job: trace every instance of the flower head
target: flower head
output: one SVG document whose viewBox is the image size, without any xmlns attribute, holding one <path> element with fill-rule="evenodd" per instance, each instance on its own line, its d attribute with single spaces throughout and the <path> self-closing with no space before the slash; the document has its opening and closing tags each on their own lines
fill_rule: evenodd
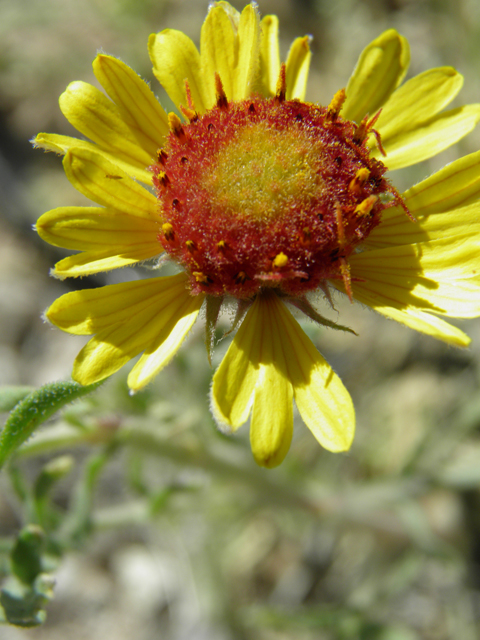
<svg viewBox="0 0 480 640">
<path fill-rule="evenodd" d="M 334 289 L 412 328 L 458 346 L 469 346 L 469 337 L 440 316 L 467 318 L 480 315 L 479 215 L 480 203 L 480 152 L 462 158 L 400 195 L 385 173 L 432 157 L 470 132 L 480 119 L 480 104 L 443 111 L 461 89 L 462 77 L 451 67 L 432 69 L 402 84 L 409 62 L 408 42 L 394 30 L 386 31 L 364 50 L 347 85 L 324 106 L 304 102 L 310 57 L 309 37 L 296 38 L 283 66 L 278 54 L 278 19 L 269 15 L 260 20 L 253 2 L 240 13 L 224 2 L 213 2 L 201 31 L 200 50 L 180 31 L 166 30 L 150 37 L 149 48 L 155 74 L 179 111 L 166 114 L 145 82 L 120 60 L 101 54 L 94 60 L 94 73 L 107 94 L 83 82 L 73 82 L 59 100 L 64 115 L 88 140 L 40 133 L 34 144 L 63 154 L 66 175 L 76 188 L 100 207 L 60 207 L 41 216 L 36 227 L 41 237 L 52 244 L 81 252 L 60 261 L 52 272 L 59 278 L 82 276 L 154 259 L 171 260 L 181 268 L 179 274 L 78 291 L 61 296 L 47 311 L 49 321 L 73 334 L 95 335 L 78 354 L 72 376 L 84 385 L 106 378 L 142 352 L 127 379 L 132 391 L 142 389 L 173 357 L 204 307 L 209 358 L 217 319 L 225 301 L 237 301 L 236 334 L 213 379 L 210 404 L 219 426 L 234 431 L 251 417 L 250 434 L 253 455 L 259 464 L 270 467 L 281 463 L 289 448 L 293 429 L 293 403 L 320 444 L 331 451 L 347 451 L 354 435 L 354 411 L 348 392 L 289 311 L 292 306 L 331 329 L 347 330 L 320 315 L 309 300 L 310 291 L 321 290 L 330 305 Z"/>
</svg>

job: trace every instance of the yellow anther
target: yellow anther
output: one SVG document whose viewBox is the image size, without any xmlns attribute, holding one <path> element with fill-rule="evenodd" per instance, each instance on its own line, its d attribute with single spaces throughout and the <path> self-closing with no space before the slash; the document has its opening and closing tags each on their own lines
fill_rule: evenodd
<svg viewBox="0 0 480 640">
<path fill-rule="evenodd" d="M 195 278 L 197 282 L 208 285 L 211 281 L 211 279 L 206 275 L 202 272 L 192 272 L 192 274 Z"/>
<path fill-rule="evenodd" d="M 173 226 L 169 223 L 164 223 L 162 226 L 162 230 L 165 238 L 167 239 L 165 240 L 172 241 L 174 238 L 174 233 Z"/>
<path fill-rule="evenodd" d="M 349 185 L 349 190 L 355 193 L 359 193 L 361 188 L 365 183 L 368 179 L 370 175 L 370 172 L 365 166 L 357 171 L 355 177 L 351 181 Z"/>
<path fill-rule="evenodd" d="M 217 250 L 222 253 L 226 250 L 227 246 L 226 242 L 224 240 L 220 240 L 217 244 Z"/>
<path fill-rule="evenodd" d="M 365 216 L 369 214 L 377 201 L 378 197 L 374 195 L 371 195 L 360 203 L 356 208 L 354 212 L 357 215 L 361 216 Z"/>
<path fill-rule="evenodd" d="M 281 268 L 285 267 L 288 263 L 289 262 L 289 258 L 282 252 L 278 253 L 273 260 L 273 267 L 278 269 Z"/>
<path fill-rule="evenodd" d="M 333 121 L 338 117 L 345 101 L 346 97 L 345 89 L 340 89 L 342 90 L 337 91 L 334 96 L 328 107 L 328 114 L 329 118 Z"/>
<path fill-rule="evenodd" d="M 188 250 L 192 253 L 196 251 L 197 249 L 197 244 L 192 240 L 187 240 L 185 243 L 186 246 Z"/>
</svg>

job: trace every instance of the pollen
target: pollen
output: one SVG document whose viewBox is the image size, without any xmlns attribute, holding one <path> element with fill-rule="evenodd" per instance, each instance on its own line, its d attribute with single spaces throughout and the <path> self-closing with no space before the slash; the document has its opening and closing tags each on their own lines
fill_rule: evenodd
<svg viewBox="0 0 480 640">
<path fill-rule="evenodd" d="M 280 253 L 276 255 L 272 263 L 274 268 L 280 269 L 284 267 L 288 264 L 289 260 L 287 256 L 282 252 L 280 252 Z"/>
<path fill-rule="evenodd" d="M 378 199 L 378 197 L 374 195 L 371 195 L 360 203 L 356 208 L 354 213 L 359 216 L 366 216 L 371 213 L 374 206 Z"/>
<path fill-rule="evenodd" d="M 195 278 L 197 282 L 202 284 L 207 285 L 210 283 L 210 279 L 207 275 L 202 272 L 194 271 L 196 272 L 192 272 L 192 274 Z"/>
<path fill-rule="evenodd" d="M 287 99 L 286 69 L 283 65 L 280 71 L 275 97 L 268 99 L 253 95 L 248 100 L 228 101 L 219 74 L 215 75 L 216 105 L 190 120 L 195 108 L 188 89 L 184 124 L 173 114 L 169 114 L 170 132 L 153 168 L 153 180 L 164 221 L 158 238 L 166 253 L 185 269 L 193 295 L 203 292 L 211 296 L 232 296 L 238 299 L 252 299 L 265 288 L 274 288 L 284 295 L 298 297 L 318 288 L 327 290 L 327 282 L 334 279 L 343 281 L 347 294 L 351 295 L 349 257 L 381 220 L 383 209 L 394 204 L 404 205 L 400 196 L 384 177 L 387 167 L 372 156 L 365 140 L 373 131 L 374 117 L 358 125 L 340 117 L 345 91 L 338 92 L 327 107 Z"/>
<path fill-rule="evenodd" d="M 362 187 L 368 179 L 370 175 L 370 171 L 366 167 L 362 167 L 362 168 L 358 170 L 354 178 L 349 185 L 349 189 L 354 192 L 359 193 Z"/>
</svg>

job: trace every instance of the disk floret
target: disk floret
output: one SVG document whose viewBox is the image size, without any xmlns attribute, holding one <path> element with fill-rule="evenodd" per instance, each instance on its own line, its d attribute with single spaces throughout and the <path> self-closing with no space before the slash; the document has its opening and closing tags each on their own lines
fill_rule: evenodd
<svg viewBox="0 0 480 640">
<path fill-rule="evenodd" d="M 350 296 L 349 257 L 380 221 L 382 209 L 397 203 L 403 206 L 401 198 L 384 177 L 387 169 L 383 163 L 370 156 L 367 140 L 375 119 L 358 124 L 342 119 L 340 112 L 346 94 L 338 91 L 328 108 L 285 98 L 284 81 L 281 74 L 277 96 L 270 99 L 255 96 L 243 101 L 229 103 L 217 77 L 217 104 L 203 115 L 198 115 L 192 103 L 183 111 L 188 120 L 183 124 L 175 114 L 170 115 L 170 134 L 152 169 L 163 221 L 159 240 L 168 254 L 183 266 L 189 276 L 192 293 L 251 298 L 267 287 L 276 287 L 279 293 L 297 298 L 333 279 L 342 279 Z"/>
</svg>

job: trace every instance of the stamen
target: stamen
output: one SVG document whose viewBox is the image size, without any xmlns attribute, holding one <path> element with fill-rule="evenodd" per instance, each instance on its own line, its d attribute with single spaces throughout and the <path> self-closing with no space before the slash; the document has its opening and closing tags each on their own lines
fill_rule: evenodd
<svg viewBox="0 0 480 640">
<path fill-rule="evenodd" d="M 237 284 L 243 284 L 245 283 L 247 279 L 247 275 L 244 271 L 240 271 L 235 277 L 235 280 Z"/>
<path fill-rule="evenodd" d="M 369 214 L 377 201 L 378 197 L 374 195 L 371 195 L 360 203 L 356 208 L 354 212 L 357 215 L 361 216 L 365 216 Z"/>
<path fill-rule="evenodd" d="M 164 234 L 164 236 L 167 241 L 171 241 L 174 239 L 175 235 L 173 228 L 173 226 L 169 223 L 164 223 L 162 226 L 162 230 Z"/>
<path fill-rule="evenodd" d="M 343 247 L 345 245 L 346 241 L 343 223 L 343 219 L 342 214 L 343 214 L 341 206 L 337 201 L 335 204 L 335 210 L 337 226 L 338 238 L 339 247 Z"/>
<path fill-rule="evenodd" d="M 347 295 L 351 303 L 353 303 L 353 296 L 351 287 L 350 266 L 345 258 L 341 257 L 339 260 L 340 264 L 340 270 Z"/>
<path fill-rule="evenodd" d="M 311 231 L 309 227 L 305 227 L 302 229 L 303 237 L 303 241 L 305 244 L 309 244 L 311 241 Z"/>
<path fill-rule="evenodd" d="M 378 131 L 372 128 L 380 116 L 381 112 L 381 108 L 369 121 L 368 118 L 368 114 L 363 118 L 361 122 L 358 126 L 355 134 L 353 138 L 354 143 L 360 146 L 365 142 L 369 134 L 373 132 L 378 148 L 384 157 L 386 154 L 381 141 L 381 137 Z"/>
<path fill-rule="evenodd" d="M 212 282 L 211 278 L 202 272 L 195 271 L 191 274 L 195 277 L 196 281 L 202 284 L 208 285 Z"/>
<path fill-rule="evenodd" d="M 196 111 L 194 103 L 191 95 L 191 91 L 189 85 L 188 79 L 184 80 L 187 103 L 187 107 L 179 105 L 180 110 L 185 117 L 187 119 L 191 122 L 195 122 L 198 118 L 198 114 Z"/>
<path fill-rule="evenodd" d="M 168 115 L 168 119 L 169 127 L 171 131 L 182 143 L 186 142 L 187 138 L 180 119 L 175 113 L 171 112 Z"/>
<path fill-rule="evenodd" d="M 186 246 L 190 253 L 194 253 L 198 248 L 196 243 L 192 240 L 187 240 L 185 243 Z"/>
<path fill-rule="evenodd" d="M 165 166 L 166 162 L 168 159 L 168 154 L 165 150 L 161 149 L 160 148 L 157 152 L 157 160 L 160 165 Z"/>
<path fill-rule="evenodd" d="M 348 189 L 354 193 L 360 193 L 361 187 L 365 184 L 368 179 L 370 175 L 370 172 L 365 166 L 357 171 L 355 176 L 350 183 Z"/>
<path fill-rule="evenodd" d="M 345 89 L 341 89 L 336 92 L 333 98 L 328 107 L 327 115 L 329 119 L 333 122 L 337 119 L 339 115 L 345 101 L 346 97 Z"/>
<path fill-rule="evenodd" d="M 182 113 L 191 123 L 196 121 L 198 119 L 198 115 L 196 111 L 182 105 L 178 105 Z"/>
<path fill-rule="evenodd" d="M 185 87 L 187 102 L 188 108 L 192 110 L 192 111 L 196 111 L 194 103 L 191 95 L 191 91 L 189 85 L 188 79 L 185 79 Z"/>
<path fill-rule="evenodd" d="M 217 244 L 217 249 L 220 253 L 224 253 L 227 247 L 227 243 L 223 240 L 220 240 Z"/>
<path fill-rule="evenodd" d="M 274 268 L 278 268 L 277 269 L 285 267 L 288 264 L 289 260 L 287 256 L 282 252 L 281 252 L 275 256 L 272 263 Z"/>
<path fill-rule="evenodd" d="M 221 79 L 219 74 L 215 71 L 215 81 L 216 101 L 217 107 L 221 109 L 228 109 L 228 101 Z"/>
<path fill-rule="evenodd" d="M 158 179 L 162 186 L 165 187 L 169 185 L 170 184 L 170 180 L 168 176 L 165 172 L 161 172 L 163 173 L 159 174 Z"/>
<path fill-rule="evenodd" d="M 284 102 L 286 98 L 286 66 L 284 62 L 281 66 L 278 80 L 277 80 L 275 101 L 278 103 Z"/>
</svg>

